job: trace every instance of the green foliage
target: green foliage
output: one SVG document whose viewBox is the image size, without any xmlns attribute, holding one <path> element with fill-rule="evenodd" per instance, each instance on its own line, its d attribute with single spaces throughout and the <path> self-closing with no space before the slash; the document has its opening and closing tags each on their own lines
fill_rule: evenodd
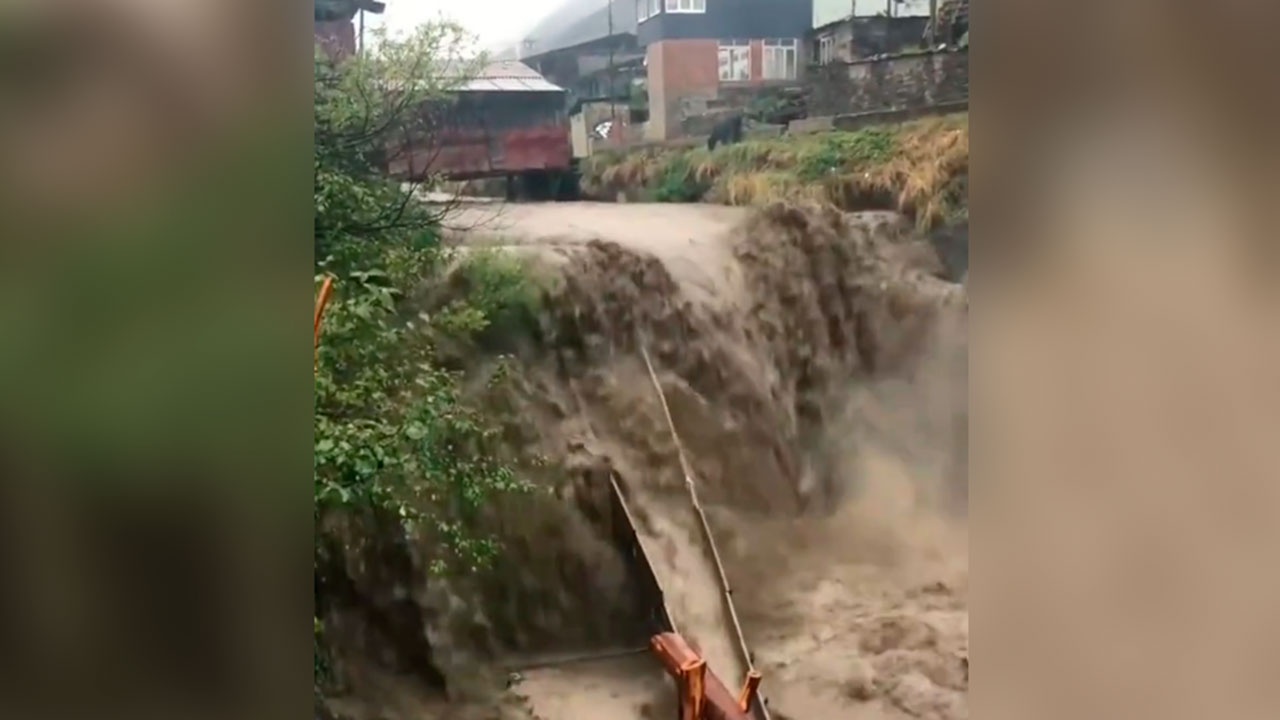
<svg viewBox="0 0 1280 720">
<path fill-rule="evenodd" d="M 525 337 L 536 330 L 542 299 L 541 287 L 535 280 L 532 270 L 516 256 L 506 251 L 478 249 L 463 257 L 455 275 L 470 306 L 485 308 L 485 325 L 473 330 L 471 335 L 482 349 L 490 351 L 508 351 L 512 349 L 505 341 Z"/>
<path fill-rule="evenodd" d="M 710 187 L 698 179 L 692 162 L 689 156 L 681 153 L 671 155 L 662 169 L 654 195 L 655 202 L 686 203 L 700 201 Z"/>
<path fill-rule="evenodd" d="M 328 538 L 324 537 L 325 520 L 336 515 L 352 520 L 361 532 L 392 532 L 428 549 L 434 572 L 473 571 L 490 563 L 498 549 L 496 539 L 482 531 L 483 510 L 497 495 L 527 491 L 529 487 L 503 443 L 502 424 L 486 414 L 460 372 L 441 363 L 441 346 L 486 337 L 516 312 L 532 312 L 531 294 L 517 264 L 487 258 L 460 263 L 470 283 L 451 288 L 453 256 L 438 242 L 442 210 L 418 201 L 413 189 L 387 179 L 381 171 L 382 158 L 404 138 L 430 129 L 422 120 L 432 107 L 449 101 L 449 91 L 480 61 L 466 53 L 466 35 L 455 25 L 429 22 L 407 37 L 378 36 L 374 53 L 336 66 L 317 53 L 315 100 L 315 239 L 317 284 L 325 274 L 335 278 L 334 293 L 325 315 L 316 363 L 314 493 L 317 528 L 317 572 L 323 572 Z M 321 622 L 316 622 L 316 684 L 321 686 L 328 671 Z M 451 298 L 439 308 L 423 307 L 422 296 L 440 292 Z M 501 383 L 506 376 L 500 371 L 488 382 Z"/>
<path fill-rule="evenodd" d="M 897 140 L 893 130 L 883 127 L 871 127 L 853 132 L 842 132 L 825 135 L 819 141 L 799 154 L 795 167 L 796 176 L 802 181 L 813 182 L 831 175 L 885 163 L 891 159 L 897 148 Z"/>
<path fill-rule="evenodd" d="M 313 656 L 315 684 L 317 688 L 330 684 L 334 680 L 333 675 L 331 661 L 325 640 L 323 623 L 317 618 L 313 618 L 313 637 L 314 641 L 313 650 Z"/>
<path fill-rule="evenodd" d="M 757 136 L 735 144 L 715 148 L 646 146 L 627 153 L 596 153 L 580 166 L 582 191 L 593 198 L 610 199 L 622 194 L 672 202 L 699 201 L 738 205 L 756 205 L 782 200 L 801 200 L 825 203 L 848 209 L 874 207 L 904 211 L 925 228 L 942 222 L 967 206 L 968 144 L 969 138 L 967 113 L 867 127 L 854 131 L 785 134 L 774 137 Z"/>
<path fill-rule="evenodd" d="M 630 87 L 628 104 L 630 109 L 635 110 L 648 110 L 649 106 L 649 95 L 646 87 L 637 83 L 633 83 Z"/>
<path fill-rule="evenodd" d="M 391 135 L 413 122 L 423 104 L 446 96 L 451 82 L 445 75 L 461 66 L 463 33 L 454 25 L 426 24 L 406 38 L 379 37 L 377 52 L 337 68 L 317 57 L 315 224 L 318 273 L 336 275 L 335 293 L 326 314 L 316 373 L 315 482 L 316 512 L 348 511 L 397 522 L 437 544 L 440 563 L 473 568 L 493 557 L 493 539 L 469 537 L 485 500 L 492 494 L 522 489 L 514 471 L 501 461 L 496 428 L 464 400 L 458 375 L 439 366 L 435 347 L 443 340 L 478 335 L 490 328 L 490 312 L 506 309 L 498 280 L 513 273 L 485 276 L 477 294 L 460 296 L 430 319 L 415 315 L 412 299 L 422 286 L 443 282 L 447 258 L 438 241 L 439 211 L 427 208 L 408 190 L 382 176 L 374 160 Z"/>
<path fill-rule="evenodd" d="M 745 140 L 747 141 L 726 146 L 721 146 L 711 153 L 711 162 L 726 172 L 745 172 L 771 166 L 774 153 L 774 147 L 766 141 L 758 140 Z M 694 152 L 702 152 L 701 148 Z"/>
<path fill-rule="evenodd" d="M 420 138 L 429 130 L 434 113 L 452 103 L 452 91 L 479 68 L 485 57 L 470 53 L 471 37 L 458 25 L 440 22 L 422 24 L 411 34 L 394 36 L 380 28 L 371 31 L 371 51 L 336 66 L 318 49 L 315 58 L 314 118 L 315 130 L 315 255 L 324 269 L 337 274 L 376 265 L 388 245 L 395 247 L 431 240 L 441 218 L 438 211 L 413 200 L 413 189 L 382 180 L 380 173 L 385 157 L 403 151 L 409 140 Z"/>
<path fill-rule="evenodd" d="M 789 121 L 806 116 L 805 102 L 803 97 L 787 89 L 782 89 L 777 91 L 769 92 L 756 96 L 750 101 L 745 109 L 745 116 L 757 122 L 778 125 L 785 125 Z"/>
<path fill-rule="evenodd" d="M 435 273 L 435 251 L 390 253 L 383 268 L 351 273 L 340 285 L 326 315 L 316 380 L 315 498 L 318 513 L 339 509 L 378 512 L 403 523 L 405 529 L 438 544 L 442 561 L 457 560 L 468 568 L 492 558 L 493 542 L 467 537 L 487 496 L 521 488 L 512 470 L 496 459 L 500 452 L 497 429 L 463 399 L 458 376 L 435 363 L 434 345 L 440 338 L 478 334 L 488 327 L 487 305 L 460 299 L 429 320 L 409 316 L 406 290 Z"/>
</svg>

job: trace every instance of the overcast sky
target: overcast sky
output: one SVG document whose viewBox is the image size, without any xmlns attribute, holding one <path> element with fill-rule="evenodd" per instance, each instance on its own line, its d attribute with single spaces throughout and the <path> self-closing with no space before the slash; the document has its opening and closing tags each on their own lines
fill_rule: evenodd
<svg viewBox="0 0 1280 720">
<path fill-rule="evenodd" d="M 411 29 L 418 24 L 444 14 L 462 24 L 479 37 L 481 45 L 487 48 L 499 43 L 515 42 L 539 20 L 557 7 L 564 0 L 386 0 L 386 10 L 381 17 L 370 15 L 366 17 L 366 28 L 382 24 L 395 31 Z"/>
<path fill-rule="evenodd" d="M 483 48 L 491 48 L 496 44 L 517 42 L 536 23 L 566 1 L 564 0 L 385 0 L 387 8 L 382 16 L 370 15 L 365 19 L 367 28 L 382 24 L 395 31 L 411 29 L 418 24 L 444 14 L 459 22 L 478 37 Z M 860 14 L 873 14 L 884 9 L 887 0 L 814 0 L 818 15 L 831 15 L 820 19 L 821 24 L 848 14 L 855 1 Z M 898 11 L 904 14 L 928 14 L 928 0 L 905 0 Z M 604 7 L 608 0 L 598 0 L 600 7 Z"/>
</svg>

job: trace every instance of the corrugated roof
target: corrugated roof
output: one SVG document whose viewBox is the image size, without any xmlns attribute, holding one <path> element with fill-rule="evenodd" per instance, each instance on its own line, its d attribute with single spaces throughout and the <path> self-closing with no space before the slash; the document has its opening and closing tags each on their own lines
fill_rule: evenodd
<svg viewBox="0 0 1280 720">
<path fill-rule="evenodd" d="M 512 60 L 505 60 L 489 63 L 473 78 L 464 83 L 459 90 L 477 92 L 564 92 L 563 88 L 551 83 L 536 71 L 521 62 Z"/>
<path fill-rule="evenodd" d="M 459 90 L 465 92 L 563 92 L 563 89 L 545 80 L 526 80 L 514 78 L 502 78 L 498 79 L 474 79 L 464 84 Z"/>
</svg>

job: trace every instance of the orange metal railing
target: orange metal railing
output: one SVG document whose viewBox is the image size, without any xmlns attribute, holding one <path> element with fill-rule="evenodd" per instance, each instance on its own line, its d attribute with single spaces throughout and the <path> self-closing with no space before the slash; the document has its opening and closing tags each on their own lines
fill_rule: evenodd
<svg viewBox="0 0 1280 720">
<path fill-rule="evenodd" d="M 326 276 L 322 284 L 315 302 L 314 321 L 314 343 L 315 361 L 318 366 L 318 347 L 320 338 L 323 314 L 332 295 L 333 283 L 333 278 L 330 276 Z"/>
</svg>

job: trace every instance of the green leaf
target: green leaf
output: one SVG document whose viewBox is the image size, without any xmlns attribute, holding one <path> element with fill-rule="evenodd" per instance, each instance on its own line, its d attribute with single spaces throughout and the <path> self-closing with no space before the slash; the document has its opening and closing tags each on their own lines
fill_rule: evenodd
<svg viewBox="0 0 1280 720">
<path fill-rule="evenodd" d="M 337 288 L 329 306 L 319 349 L 315 387 L 315 501 L 318 513 L 344 513 L 422 536 L 416 541 L 439 552 L 431 561 L 436 569 L 481 567 L 493 557 L 498 545 L 478 527 L 478 511 L 501 495 L 529 490 L 515 469 L 522 461 L 501 444 L 500 421 L 473 405 L 463 388 L 464 376 L 442 368 L 439 348 L 445 341 L 473 348 L 485 333 L 502 332 L 532 308 L 522 268 L 496 256 L 465 264 L 461 291 L 444 275 L 451 260 L 440 241 L 439 217 L 382 174 L 377 161 L 391 134 L 420 126 L 421 107 L 444 102 L 458 77 L 441 72 L 447 66 L 466 68 L 483 59 L 471 52 L 466 35 L 455 25 L 436 21 L 398 38 L 376 31 L 378 50 L 337 66 L 318 55 L 315 82 L 315 275 L 335 275 Z M 429 296 L 444 291 L 452 300 L 442 307 L 416 308 L 412 303 L 425 290 Z"/>
</svg>

